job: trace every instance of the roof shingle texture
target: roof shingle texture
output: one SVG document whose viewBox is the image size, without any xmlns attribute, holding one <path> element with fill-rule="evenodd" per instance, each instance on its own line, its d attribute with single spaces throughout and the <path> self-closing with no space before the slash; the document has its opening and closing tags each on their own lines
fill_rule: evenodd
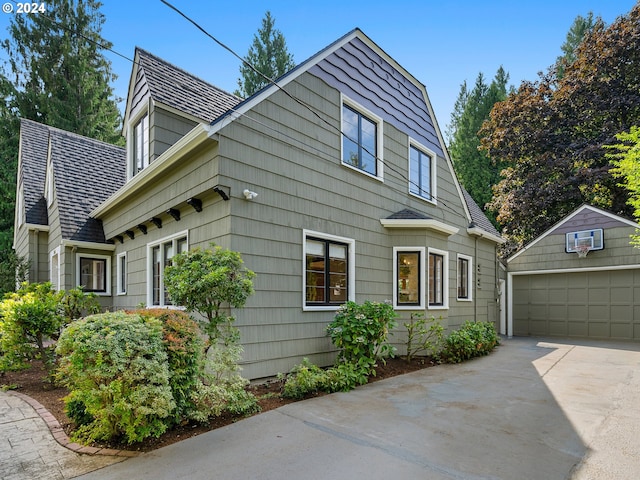
<svg viewBox="0 0 640 480">
<path fill-rule="evenodd" d="M 139 66 L 143 69 L 151 97 L 159 102 L 194 116 L 207 122 L 211 122 L 240 103 L 242 99 L 220 89 L 177 67 L 161 59 L 142 49 L 136 48 L 139 55 Z"/>
<path fill-rule="evenodd" d="M 500 237 L 501 235 L 499 231 L 494 226 L 468 192 L 462 186 L 461 188 L 470 213 L 472 223 L 477 227 L 493 235 Z"/>
<path fill-rule="evenodd" d="M 21 172 L 24 198 L 25 218 L 26 223 L 41 225 L 48 225 L 46 202 L 44 196 L 44 187 L 46 171 L 46 161 L 48 149 L 48 127 L 30 120 L 21 119 L 20 133 L 21 147 Z"/>
<path fill-rule="evenodd" d="M 51 156 L 53 164 L 55 186 L 63 239 L 104 243 L 105 239 L 101 222 L 90 217 L 90 212 L 96 208 L 124 184 L 126 180 L 126 154 L 123 148 L 61 130 L 50 128 Z"/>
</svg>

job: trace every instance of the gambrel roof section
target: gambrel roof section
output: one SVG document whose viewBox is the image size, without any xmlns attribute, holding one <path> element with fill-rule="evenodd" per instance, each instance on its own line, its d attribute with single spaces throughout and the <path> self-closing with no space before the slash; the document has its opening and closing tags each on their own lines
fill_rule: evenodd
<svg viewBox="0 0 640 480">
<path fill-rule="evenodd" d="M 127 103 L 125 125 L 132 108 L 135 109 L 137 100 L 147 92 L 141 90 L 146 88 L 153 101 L 204 122 L 211 122 L 241 102 L 242 99 L 219 88 L 165 61 L 142 49 L 137 47 L 135 55 L 135 66 L 132 72 Z"/>
<path fill-rule="evenodd" d="M 104 233 L 100 221 L 89 217 L 90 212 L 103 202 L 125 183 L 126 176 L 125 149 L 106 143 L 54 128 L 49 127 L 50 153 L 63 240 L 68 240 L 98 243 L 105 243 Z"/>
<path fill-rule="evenodd" d="M 584 204 L 559 221 L 539 236 L 523 247 L 507 259 L 507 264 L 534 246 L 549 235 L 559 234 L 563 235 L 570 231 L 583 229 L 595 224 L 602 228 L 629 227 L 640 228 L 640 224 L 605 210 L 586 204 Z M 587 226 L 583 225 L 586 221 Z"/>
<path fill-rule="evenodd" d="M 212 122 L 209 134 L 212 138 L 226 123 L 247 112 L 256 105 L 303 74 L 308 72 L 318 77 L 373 113 L 407 134 L 414 140 L 421 143 L 444 159 L 455 184 L 460 202 L 469 223 L 476 223 L 473 219 L 447 151 L 425 86 L 387 54 L 359 29 L 356 28 L 302 63 L 234 108 L 235 116 L 223 115 Z M 491 235 L 487 237 L 499 243 L 503 241 L 499 234 L 495 235 L 495 229 L 490 230 Z"/>
<path fill-rule="evenodd" d="M 48 225 L 46 201 L 44 197 L 44 188 L 45 182 L 49 132 L 48 127 L 37 122 L 21 118 L 20 125 L 20 133 L 18 186 L 22 185 L 24 200 L 25 222 L 29 224 L 40 225 Z"/>
</svg>

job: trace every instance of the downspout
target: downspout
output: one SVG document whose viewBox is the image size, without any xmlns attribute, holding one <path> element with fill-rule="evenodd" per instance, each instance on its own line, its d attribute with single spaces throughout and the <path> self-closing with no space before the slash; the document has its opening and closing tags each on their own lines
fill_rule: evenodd
<svg viewBox="0 0 640 480">
<path fill-rule="evenodd" d="M 478 294 L 478 286 L 479 280 L 477 272 L 479 272 L 480 264 L 478 260 L 478 237 L 474 237 L 474 257 L 476 261 L 476 274 L 474 284 L 474 322 L 477 322 Z"/>
<path fill-rule="evenodd" d="M 34 279 L 35 283 L 39 283 L 39 273 L 38 275 L 39 269 L 39 230 L 35 228 L 34 232 L 35 238 L 35 252 L 34 259 L 35 257 L 34 268 L 35 275 L 34 273 Z"/>
</svg>

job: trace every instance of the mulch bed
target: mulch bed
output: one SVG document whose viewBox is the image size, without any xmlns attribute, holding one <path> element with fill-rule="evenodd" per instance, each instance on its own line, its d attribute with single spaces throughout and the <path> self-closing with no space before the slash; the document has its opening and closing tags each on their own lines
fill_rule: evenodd
<svg viewBox="0 0 640 480">
<path fill-rule="evenodd" d="M 59 422 L 69 437 L 73 430 L 73 425 L 64 410 L 64 403 L 63 399 L 68 393 L 67 389 L 53 386 L 43 381 L 46 375 L 41 362 L 35 360 L 29 369 L 17 372 L 7 372 L 0 375 L 0 387 L 17 391 L 39 401 Z M 92 446 L 147 452 L 230 424 L 242 419 L 243 417 L 228 415 L 223 415 L 212 419 L 208 424 L 190 423 L 176 427 L 166 432 L 158 438 L 149 438 L 142 442 L 131 445 L 121 444 L 96 444 Z M 246 388 L 258 398 L 262 413 L 296 401 L 284 398 L 280 395 L 282 390 L 283 382 L 273 379 L 258 383 L 253 383 Z M 380 364 L 376 370 L 376 376 L 370 378 L 369 383 L 436 365 L 429 357 L 415 357 L 410 364 L 400 358 L 387 359 L 386 364 Z M 316 396 L 325 395 L 321 393 Z"/>
</svg>

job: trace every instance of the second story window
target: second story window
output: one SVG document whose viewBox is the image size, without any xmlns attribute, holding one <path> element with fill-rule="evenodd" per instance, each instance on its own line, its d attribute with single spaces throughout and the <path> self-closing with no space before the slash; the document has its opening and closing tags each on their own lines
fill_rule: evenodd
<svg viewBox="0 0 640 480">
<path fill-rule="evenodd" d="M 132 171 L 134 176 L 149 165 L 149 118 L 146 113 L 133 127 L 133 166 Z"/>
<path fill-rule="evenodd" d="M 374 114 L 345 101 L 342 105 L 342 164 L 359 170 L 378 179 L 382 179 L 382 120 Z"/>
<path fill-rule="evenodd" d="M 410 173 L 409 180 L 409 189 L 410 193 L 421 197 L 429 201 L 435 202 L 435 198 L 433 173 L 433 155 L 429 154 L 413 145 L 409 146 L 409 169 Z"/>
</svg>

